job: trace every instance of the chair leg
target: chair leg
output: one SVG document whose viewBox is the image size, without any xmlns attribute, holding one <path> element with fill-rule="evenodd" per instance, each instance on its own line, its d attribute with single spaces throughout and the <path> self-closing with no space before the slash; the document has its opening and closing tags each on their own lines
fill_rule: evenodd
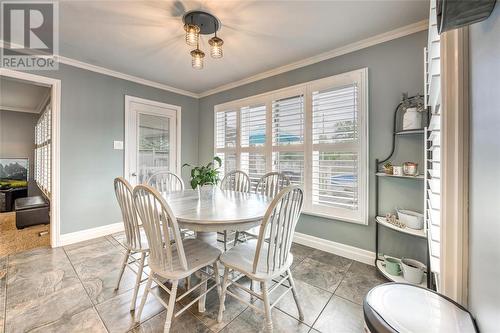
<svg viewBox="0 0 500 333">
<path fill-rule="evenodd" d="M 130 250 L 127 250 L 124 256 L 124 257 L 119 275 L 116 287 L 115 286 L 115 291 L 119 289 L 120 283 L 124 273 L 125 268 L 127 264 L 130 254 Z"/>
<path fill-rule="evenodd" d="M 177 294 L 177 290 L 178 280 L 173 280 L 172 283 L 172 287 L 169 298 L 166 319 L 164 327 L 164 333 L 168 333 L 170 330 L 172 320 L 174 311 L 176 298 Z"/>
<path fill-rule="evenodd" d="M 297 293 L 295 284 L 293 278 L 291 274 L 291 270 L 289 269 L 287 270 L 288 280 L 292 289 L 292 293 L 296 304 L 299 315 L 299 320 L 302 321 L 304 320 L 304 316 L 303 313 L 299 300 Z"/>
<path fill-rule="evenodd" d="M 223 232 L 223 236 L 224 250 L 226 253 L 227 249 L 227 231 L 225 230 Z"/>
<path fill-rule="evenodd" d="M 262 292 L 262 296 L 264 304 L 266 321 L 266 330 L 268 333 L 272 333 L 273 331 L 273 326 L 272 321 L 271 310 L 268 292 L 267 286 L 267 282 L 264 281 L 260 283 L 261 290 Z"/>
<path fill-rule="evenodd" d="M 201 313 L 205 312 L 206 310 L 205 306 L 206 302 L 206 295 L 205 295 L 201 297 L 198 302 L 198 311 Z M 202 294 L 206 292 L 207 288 L 207 281 L 206 281 L 201 285 L 200 290 L 200 294 Z M 203 280 L 203 275 L 201 275 L 200 276 Z M 201 269 L 205 269 L 207 268 L 203 268 Z"/>
<path fill-rule="evenodd" d="M 149 293 L 153 280 L 153 272 L 151 272 L 148 278 L 147 284 L 146 284 L 145 288 L 141 301 L 138 312 L 135 315 L 135 321 L 138 322 L 140 321 L 141 315 Z"/>
<path fill-rule="evenodd" d="M 145 252 L 141 252 L 141 257 L 139 261 L 139 267 L 137 275 L 136 280 L 132 302 L 130 307 L 130 311 L 134 311 L 136 306 L 136 301 L 138 292 L 142 278 L 142 275 L 145 262 L 146 254 Z"/>
<path fill-rule="evenodd" d="M 217 321 L 218 323 L 222 322 L 223 314 L 225 307 L 225 299 L 228 281 L 229 268 L 225 267 L 223 280 L 222 284 L 220 301 L 218 317 L 217 316 Z"/>
<path fill-rule="evenodd" d="M 235 234 L 234 244 L 232 245 L 236 246 L 239 239 L 239 231 L 236 231 Z"/>
<path fill-rule="evenodd" d="M 214 272 L 214 276 L 215 282 L 217 286 L 217 291 L 219 299 L 220 299 L 222 294 L 222 290 L 220 281 L 219 270 L 219 266 L 217 261 L 215 261 L 213 265 Z"/>
</svg>

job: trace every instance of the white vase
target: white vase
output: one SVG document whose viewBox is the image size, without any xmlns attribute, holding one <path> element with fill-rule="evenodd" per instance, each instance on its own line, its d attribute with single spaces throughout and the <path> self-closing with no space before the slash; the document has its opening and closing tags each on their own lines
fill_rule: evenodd
<svg viewBox="0 0 500 333">
<path fill-rule="evenodd" d="M 212 184 L 205 184 L 205 185 L 197 187 L 198 195 L 199 199 L 208 200 L 206 199 L 211 199 L 215 197 L 215 192 L 217 188 L 217 186 Z"/>
<path fill-rule="evenodd" d="M 421 129 L 422 125 L 422 113 L 418 111 L 416 107 L 412 107 L 414 108 L 408 108 L 405 112 L 403 116 L 403 130 Z"/>
</svg>

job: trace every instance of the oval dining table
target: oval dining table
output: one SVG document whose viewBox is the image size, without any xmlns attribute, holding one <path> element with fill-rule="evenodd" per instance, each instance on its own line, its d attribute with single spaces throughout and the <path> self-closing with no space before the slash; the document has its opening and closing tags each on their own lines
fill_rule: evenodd
<svg viewBox="0 0 500 333">
<path fill-rule="evenodd" d="M 243 231 L 251 228 L 260 224 L 272 199 L 266 196 L 258 194 L 232 191 L 216 188 L 212 191 L 208 191 L 200 193 L 196 190 L 187 189 L 180 191 L 165 193 L 163 195 L 169 205 L 181 228 L 192 230 L 196 232 L 196 237 L 201 240 L 215 246 L 217 245 L 217 232 L 226 230 Z"/>
<path fill-rule="evenodd" d="M 180 191 L 165 193 L 162 194 L 169 205 L 180 227 L 195 231 L 196 238 L 217 247 L 217 232 L 226 230 L 243 231 L 251 228 L 260 224 L 272 199 L 259 194 L 239 192 L 216 188 L 208 193 L 200 193 L 196 190 L 187 189 Z M 205 296 L 199 300 L 198 307 L 198 312 L 205 312 Z"/>
</svg>

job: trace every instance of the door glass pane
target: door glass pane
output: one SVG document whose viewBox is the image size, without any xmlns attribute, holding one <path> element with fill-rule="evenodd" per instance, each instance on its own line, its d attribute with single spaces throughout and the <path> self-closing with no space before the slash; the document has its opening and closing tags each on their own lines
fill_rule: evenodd
<svg viewBox="0 0 500 333">
<path fill-rule="evenodd" d="M 161 170 L 169 170 L 170 160 L 170 139 L 169 126 L 170 118 L 145 114 L 139 114 L 138 135 L 138 156 L 137 158 L 138 182 L 143 183 L 154 173 Z"/>
</svg>

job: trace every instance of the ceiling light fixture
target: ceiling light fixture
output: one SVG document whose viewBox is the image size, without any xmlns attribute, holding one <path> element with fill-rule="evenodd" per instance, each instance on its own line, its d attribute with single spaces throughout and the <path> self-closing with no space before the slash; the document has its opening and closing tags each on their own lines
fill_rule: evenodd
<svg viewBox="0 0 500 333">
<path fill-rule="evenodd" d="M 200 28 L 197 26 L 193 24 L 184 24 L 184 29 L 186 33 L 185 38 L 186 44 L 190 46 L 195 46 L 198 44 Z"/>
<path fill-rule="evenodd" d="M 200 35 L 207 35 L 214 34 L 214 36 L 209 39 L 208 43 L 210 46 L 210 54 L 212 58 L 219 59 L 223 57 L 222 45 L 225 44 L 223 40 L 216 35 L 221 26 L 220 21 L 213 15 L 203 11 L 192 11 L 186 13 L 183 17 L 184 29 L 186 33 L 185 38 L 187 44 L 191 46 L 196 46 L 196 49 L 191 51 L 190 53 L 192 57 L 192 67 L 196 69 L 203 69 L 205 53 L 199 48 L 200 40 Z"/>
<path fill-rule="evenodd" d="M 190 53 L 192 57 L 192 67 L 195 69 L 203 69 L 204 65 L 204 61 L 205 53 L 199 49 L 199 45 L 196 46 L 198 47 L 194 50 L 190 52 Z"/>
</svg>

